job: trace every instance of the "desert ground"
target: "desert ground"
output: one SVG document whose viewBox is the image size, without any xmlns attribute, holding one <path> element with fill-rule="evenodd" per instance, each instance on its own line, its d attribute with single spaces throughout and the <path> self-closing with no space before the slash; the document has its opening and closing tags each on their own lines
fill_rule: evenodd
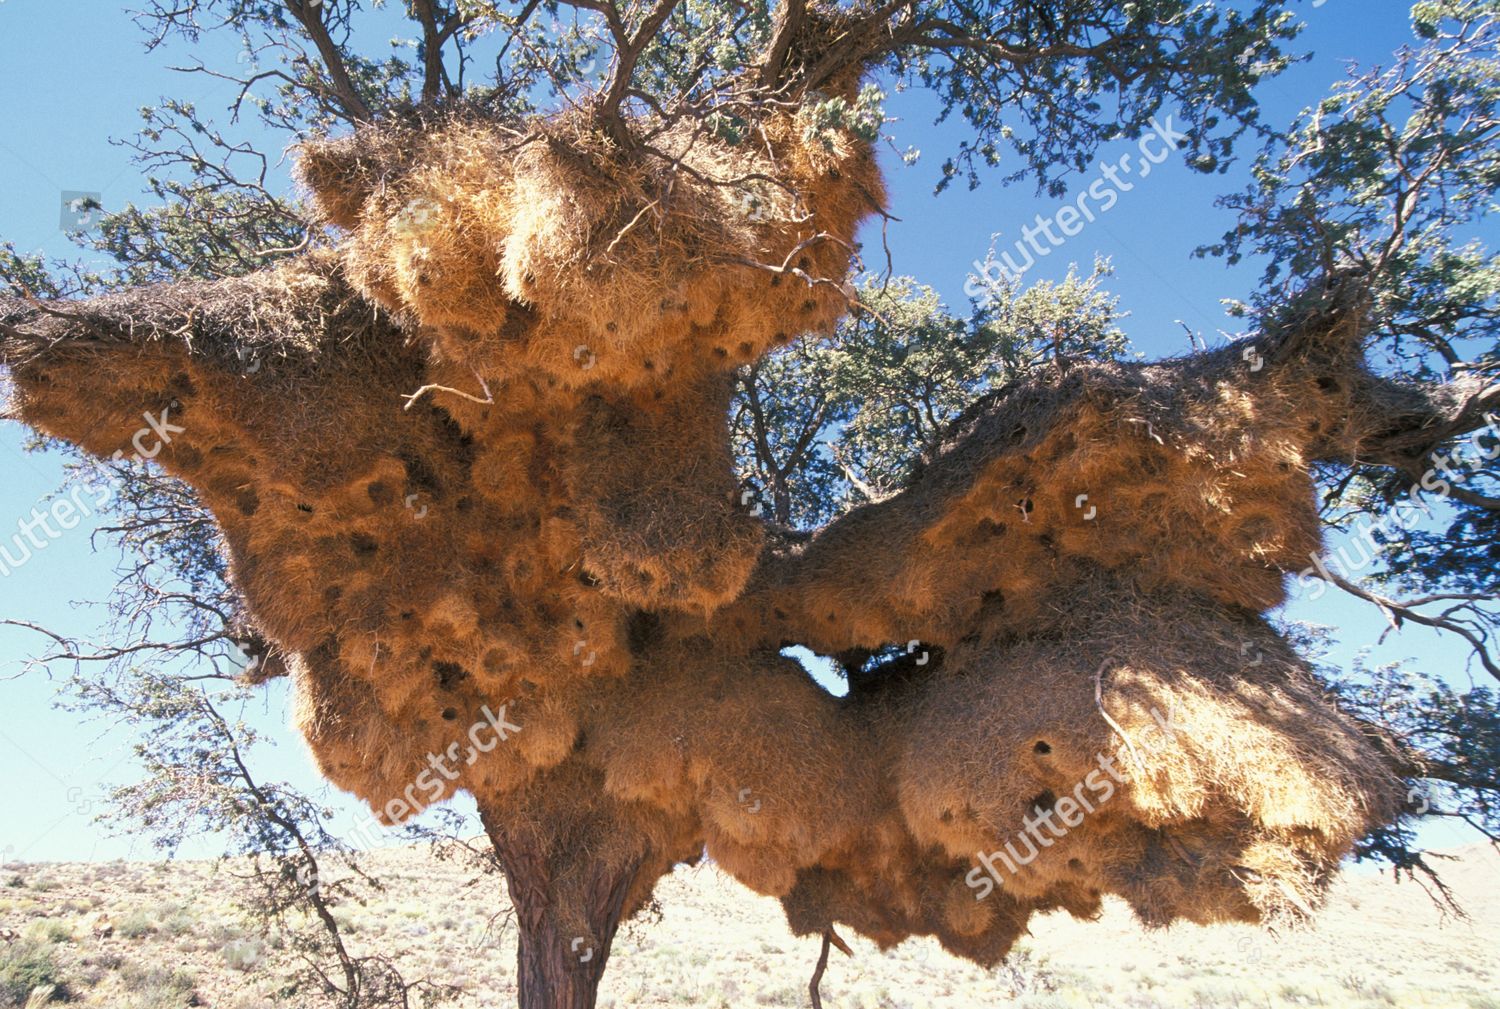
<svg viewBox="0 0 1500 1009">
<path fill-rule="evenodd" d="M 1314 927 L 1277 935 L 1239 924 L 1144 931 L 1118 903 L 1093 923 L 1056 915 L 1041 918 L 1004 966 L 989 972 L 948 956 L 928 939 L 885 952 L 852 936 L 853 958 L 834 953 L 820 990 L 828 1009 L 976 1009 L 980 1007 L 1154 1009 L 1279 1009 L 1285 1007 L 1500 1009 L 1500 854 L 1478 845 L 1455 852 L 1442 871 L 1469 918 L 1442 913 L 1418 885 L 1357 868 L 1344 876 Z M 9 864 L 0 873 L 0 1006 L 61 1003 L 127 1009 L 203 1006 L 243 1009 L 319 1003 L 287 985 L 296 965 L 283 936 L 250 928 L 239 905 L 235 864 L 177 861 L 152 863 Z M 679 871 L 659 886 L 660 918 L 634 921 L 618 937 L 600 1002 L 618 1009 L 642 1006 L 804 1006 L 818 943 L 790 936 L 776 901 L 753 895 L 709 865 Z M 514 929 L 507 926 L 503 881 L 433 857 L 424 848 L 375 852 L 367 863 L 388 887 L 364 902 L 343 901 L 336 910 L 354 955 L 380 952 L 393 957 L 407 981 L 423 978 L 465 989 L 451 1004 L 462 1009 L 501 1009 L 515 1002 Z"/>
</svg>

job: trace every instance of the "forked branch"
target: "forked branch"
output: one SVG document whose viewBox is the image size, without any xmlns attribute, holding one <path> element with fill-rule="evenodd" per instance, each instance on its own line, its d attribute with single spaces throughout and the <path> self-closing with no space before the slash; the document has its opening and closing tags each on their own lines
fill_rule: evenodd
<svg viewBox="0 0 1500 1009">
<path fill-rule="evenodd" d="M 373 120 L 373 114 L 354 83 L 345 63 L 342 49 L 332 40 L 323 17 L 325 6 L 320 0 L 289 0 L 286 7 L 298 20 L 316 47 L 326 69 L 337 100 L 352 121 L 364 123 Z"/>
</svg>

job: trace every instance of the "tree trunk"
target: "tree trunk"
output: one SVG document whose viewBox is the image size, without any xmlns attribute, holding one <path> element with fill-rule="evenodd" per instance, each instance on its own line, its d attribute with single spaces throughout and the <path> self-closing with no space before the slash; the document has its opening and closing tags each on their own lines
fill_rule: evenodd
<svg viewBox="0 0 1500 1009">
<path fill-rule="evenodd" d="M 518 850 L 516 844 L 498 844 L 494 844 L 516 914 L 516 926 L 520 934 L 516 957 L 520 1009 L 592 1009 L 609 955 L 634 871 L 611 871 L 602 864 L 587 882 L 578 907 L 567 909 L 572 915 L 559 915 L 556 889 L 549 885 L 554 870 L 540 850 Z M 568 936 L 558 919 L 579 916 L 588 924 L 588 934 Z"/>
<path fill-rule="evenodd" d="M 600 861 L 588 865 L 580 881 L 576 856 L 570 859 L 567 886 L 558 886 L 560 860 L 545 841 L 527 830 L 510 831 L 488 816 L 483 818 L 505 876 L 518 928 L 518 1004 L 521 1009 L 592 1009 L 622 914 L 626 897 L 640 864 L 617 866 Z"/>
</svg>

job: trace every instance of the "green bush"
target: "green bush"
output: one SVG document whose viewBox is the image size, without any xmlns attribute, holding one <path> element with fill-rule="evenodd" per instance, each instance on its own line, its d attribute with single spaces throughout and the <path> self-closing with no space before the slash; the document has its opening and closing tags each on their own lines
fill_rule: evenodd
<svg viewBox="0 0 1500 1009">
<path fill-rule="evenodd" d="M 70 942 L 74 940 L 73 928 L 61 921 L 49 919 L 34 922 L 26 929 L 26 937 L 44 944 L 58 944 Z"/>
<path fill-rule="evenodd" d="M 171 970 L 159 967 L 146 968 L 127 964 L 119 972 L 120 980 L 130 995 L 119 1009 L 179 1009 L 188 1004 L 196 984 L 196 975 L 186 970 Z"/>
<path fill-rule="evenodd" d="M 30 940 L 23 940 L 0 947 L 0 1007 L 23 1007 L 34 988 L 56 986 L 60 994 L 65 990 L 63 974 L 51 945 Z"/>
<path fill-rule="evenodd" d="M 179 937 L 199 931 L 200 925 L 196 913 L 184 905 L 168 903 L 160 906 L 157 911 L 158 930 L 174 937 Z"/>
<path fill-rule="evenodd" d="M 156 931 L 156 926 L 150 915 L 142 911 L 132 911 L 115 923 L 115 933 L 121 937 L 135 939 L 151 934 Z"/>
</svg>

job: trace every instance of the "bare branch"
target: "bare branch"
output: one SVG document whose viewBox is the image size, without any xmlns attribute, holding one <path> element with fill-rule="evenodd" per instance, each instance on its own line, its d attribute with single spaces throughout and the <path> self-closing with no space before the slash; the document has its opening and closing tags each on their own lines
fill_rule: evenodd
<svg viewBox="0 0 1500 1009">
<path fill-rule="evenodd" d="M 337 98 L 349 118 L 357 123 L 373 121 L 373 115 L 368 105 L 362 97 L 349 74 L 339 47 L 333 41 L 322 18 L 324 6 L 321 2 L 314 4 L 309 0 L 288 0 L 287 7 L 300 22 L 315 45 L 327 71 Z"/>
<path fill-rule="evenodd" d="M 1365 589 L 1331 570 L 1320 572 L 1320 576 L 1349 594 L 1378 606 L 1386 616 L 1391 630 L 1398 630 L 1405 621 L 1456 634 L 1469 643 L 1476 658 L 1493 677 L 1500 681 L 1500 666 L 1489 651 L 1493 618 L 1478 609 L 1478 603 L 1495 600 L 1493 596 L 1482 594 L 1447 594 L 1409 601 L 1394 600 Z M 1439 601 L 1460 600 L 1459 604 L 1447 608 L 1435 616 L 1421 612 L 1417 607 Z"/>
</svg>

